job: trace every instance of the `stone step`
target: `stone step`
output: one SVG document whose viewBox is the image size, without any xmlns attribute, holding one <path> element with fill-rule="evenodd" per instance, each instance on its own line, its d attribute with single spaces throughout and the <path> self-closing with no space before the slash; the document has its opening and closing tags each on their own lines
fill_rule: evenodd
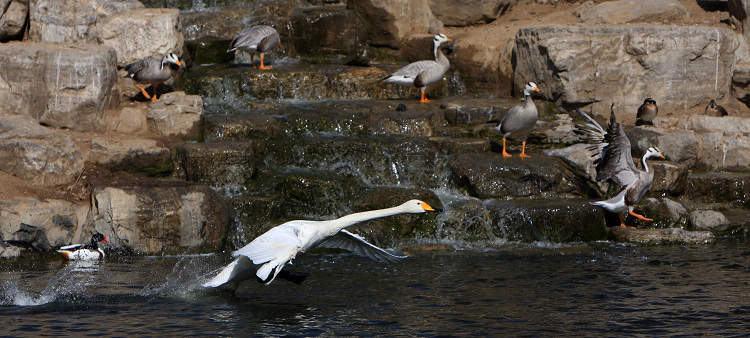
<svg viewBox="0 0 750 338">
<path fill-rule="evenodd" d="M 260 70 L 247 64 L 217 65 L 193 67 L 180 76 L 179 85 L 188 93 L 202 96 L 207 105 L 207 112 L 223 112 L 229 108 L 240 109 L 244 106 L 246 101 L 265 102 L 300 102 L 334 100 L 388 99 L 416 99 L 420 93 L 417 88 L 382 83 L 382 81 L 389 73 L 377 67 L 358 67 L 328 64 L 274 63 L 272 70 Z M 444 98 L 457 95 L 458 91 L 446 81 L 441 81 L 427 88 L 427 95 L 432 98 Z"/>
<path fill-rule="evenodd" d="M 750 175 L 743 173 L 734 173 L 712 172 L 710 173 L 694 173 L 688 175 L 688 186 L 685 193 L 686 197 L 693 201 L 701 203 L 727 203 L 735 207 L 750 208 L 750 202 L 747 198 L 750 193 Z"/>
</svg>

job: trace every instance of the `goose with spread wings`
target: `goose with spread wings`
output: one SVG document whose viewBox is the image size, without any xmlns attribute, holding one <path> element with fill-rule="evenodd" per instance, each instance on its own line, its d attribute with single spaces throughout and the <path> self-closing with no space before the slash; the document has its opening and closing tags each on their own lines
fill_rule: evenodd
<svg viewBox="0 0 750 338">
<path fill-rule="evenodd" d="M 345 249 L 380 262 L 395 262 L 406 257 L 393 254 L 369 243 L 364 238 L 343 229 L 349 226 L 361 222 L 378 218 L 401 214 L 410 213 L 414 214 L 441 211 L 433 208 L 428 204 L 419 200 L 411 200 L 398 206 L 389 208 L 355 213 L 335 219 L 322 221 L 296 220 L 284 223 L 273 228 L 255 239 L 250 243 L 232 254 L 236 259 L 224 268 L 214 277 L 202 285 L 206 287 L 216 287 L 229 283 L 236 289 L 240 281 L 257 277 L 258 281 L 269 284 L 278 276 L 299 283 L 301 278 L 289 278 L 280 273 L 285 265 L 292 262 L 296 255 L 317 247 Z M 254 265 L 261 265 L 255 272 Z"/>
<path fill-rule="evenodd" d="M 622 227 L 626 226 L 622 216 L 622 212 L 627 212 L 642 221 L 649 222 L 654 220 L 633 212 L 635 206 L 651 187 L 654 177 L 654 173 L 647 163 L 647 159 L 654 157 L 666 158 L 657 147 L 650 147 L 641 159 L 643 171 L 636 167 L 631 154 L 631 144 L 620 124 L 616 119 L 613 109 L 614 103 L 611 108 L 611 116 L 606 130 L 593 119 L 578 109 L 574 109 L 588 122 L 584 125 L 577 125 L 576 133 L 583 136 L 586 141 L 593 145 L 589 148 L 595 152 L 596 180 L 612 182 L 625 188 L 612 199 L 591 203 L 613 213 L 617 213 Z"/>
</svg>

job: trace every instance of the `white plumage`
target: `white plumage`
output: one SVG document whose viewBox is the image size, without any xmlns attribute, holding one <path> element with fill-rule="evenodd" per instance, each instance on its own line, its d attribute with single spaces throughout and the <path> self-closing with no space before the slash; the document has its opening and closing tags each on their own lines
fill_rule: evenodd
<svg viewBox="0 0 750 338">
<path fill-rule="evenodd" d="M 253 265 L 263 265 L 254 273 L 260 280 L 269 284 L 277 277 L 285 265 L 293 260 L 298 253 L 303 253 L 318 246 L 332 248 L 346 249 L 382 262 L 392 262 L 405 257 L 392 254 L 367 242 L 361 237 L 342 229 L 357 223 L 377 218 L 407 213 L 423 213 L 441 211 L 432 208 L 427 203 L 417 200 L 411 200 L 396 207 L 356 213 L 332 220 L 322 221 L 296 220 L 284 223 L 275 227 L 258 237 L 250 243 L 233 253 L 235 260 L 224 268 L 214 277 L 202 285 L 206 287 L 216 287 L 231 282 L 236 284 L 243 280 L 252 278 Z"/>
</svg>

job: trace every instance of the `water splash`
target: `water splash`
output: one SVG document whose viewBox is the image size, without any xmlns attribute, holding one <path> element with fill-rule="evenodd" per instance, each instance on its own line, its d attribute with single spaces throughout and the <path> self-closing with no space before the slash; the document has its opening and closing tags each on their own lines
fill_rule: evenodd
<svg viewBox="0 0 750 338">
<path fill-rule="evenodd" d="M 215 272 L 217 266 L 224 266 L 220 264 L 212 264 L 215 260 L 209 259 L 202 255 L 197 256 L 188 256 L 180 258 L 174 265 L 172 270 L 166 277 L 166 281 L 156 284 L 147 285 L 139 292 L 135 295 L 147 297 L 156 296 L 169 297 L 183 299 L 193 299 L 197 297 L 197 291 L 203 290 L 202 284 L 206 282 Z"/>
<path fill-rule="evenodd" d="M 99 262 L 83 261 L 78 262 L 73 262 L 54 274 L 47 285 L 44 290 L 39 293 L 29 290 L 24 289 L 15 282 L 7 281 L 0 286 L 0 305 L 21 306 L 37 306 L 47 304 L 60 299 L 65 299 L 70 302 L 74 302 L 86 295 L 87 289 L 97 283 L 98 267 Z"/>
</svg>

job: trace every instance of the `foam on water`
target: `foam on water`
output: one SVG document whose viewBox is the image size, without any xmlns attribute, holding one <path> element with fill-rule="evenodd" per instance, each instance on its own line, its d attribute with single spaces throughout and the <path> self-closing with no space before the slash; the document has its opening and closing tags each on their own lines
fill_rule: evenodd
<svg viewBox="0 0 750 338">
<path fill-rule="evenodd" d="M 15 282 L 9 281 L 4 282 L 0 288 L 0 305 L 21 306 L 37 306 L 47 304 L 60 299 L 64 299 L 73 301 L 86 295 L 87 288 L 95 284 L 98 267 L 99 262 L 81 261 L 71 263 L 53 275 L 44 290 L 38 293 L 31 290 L 24 289 Z"/>
</svg>

